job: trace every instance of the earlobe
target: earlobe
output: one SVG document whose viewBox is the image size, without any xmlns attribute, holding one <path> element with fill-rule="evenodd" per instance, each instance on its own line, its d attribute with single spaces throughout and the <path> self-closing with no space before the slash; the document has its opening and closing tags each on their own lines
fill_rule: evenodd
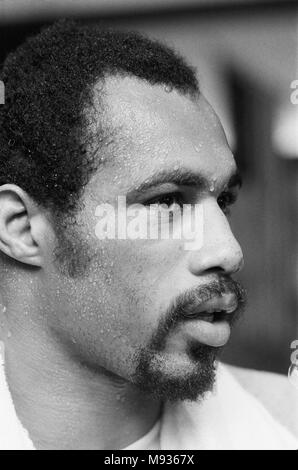
<svg viewBox="0 0 298 470">
<path fill-rule="evenodd" d="M 8 256 L 20 262 L 34 266 L 42 267 L 42 252 L 36 232 L 36 225 L 41 219 L 38 211 L 35 205 L 27 194 L 16 185 L 7 184 L 0 187 L 0 250 Z"/>
</svg>

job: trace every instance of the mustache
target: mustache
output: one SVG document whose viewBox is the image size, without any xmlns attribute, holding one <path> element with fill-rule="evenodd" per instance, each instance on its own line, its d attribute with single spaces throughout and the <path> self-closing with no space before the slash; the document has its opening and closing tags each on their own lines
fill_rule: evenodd
<svg viewBox="0 0 298 470">
<path fill-rule="evenodd" d="M 236 298 L 237 306 L 234 312 L 228 314 L 227 318 L 229 322 L 233 324 L 241 308 L 242 311 L 246 303 L 247 296 L 245 290 L 241 284 L 231 278 L 221 277 L 209 283 L 187 291 L 179 296 L 170 309 L 169 315 L 179 320 L 180 316 L 187 318 L 195 317 L 197 311 L 201 304 L 206 302 L 215 297 L 219 297 L 225 294 L 231 294 Z"/>
<path fill-rule="evenodd" d="M 240 282 L 234 280 L 230 277 L 226 276 L 218 276 L 217 278 L 207 283 L 188 290 L 180 294 L 172 303 L 161 320 L 151 344 L 155 350 L 162 350 L 165 339 L 171 330 L 175 329 L 179 324 L 189 320 L 186 319 L 193 317 L 202 303 L 206 302 L 216 296 L 221 296 L 225 294 L 233 294 L 236 300 L 237 304 L 235 311 L 227 315 L 227 319 L 232 327 L 239 318 L 244 310 L 247 300 L 247 295 L 246 291 Z"/>
</svg>

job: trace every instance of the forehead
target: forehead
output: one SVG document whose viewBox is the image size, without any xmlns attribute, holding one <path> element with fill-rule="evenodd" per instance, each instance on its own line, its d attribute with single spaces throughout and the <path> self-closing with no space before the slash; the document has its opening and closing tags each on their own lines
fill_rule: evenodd
<svg viewBox="0 0 298 470">
<path fill-rule="evenodd" d="M 152 85 L 140 79 L 128 77 L 112 77 L 106 80 L 104 91 L 104 99 L 105 119 L 110 127 L 115 130 L 114 147 L 101 174 L 107 173 L 105 181 L 112 182 L 110 178 L 118 176 L 122 186 L 141 183 L 144 179 L 159 170 L 168 170 L 182 166 L 192 171 L 199 172 L 207 178 L 215 178 L 226 182 L 235 169 L 235 163 L 228 145 L 221 125 L 214 111 L 202 95 L 194 98 L 184 95 L 175 90 L 159 85 Z"/>
</svg>

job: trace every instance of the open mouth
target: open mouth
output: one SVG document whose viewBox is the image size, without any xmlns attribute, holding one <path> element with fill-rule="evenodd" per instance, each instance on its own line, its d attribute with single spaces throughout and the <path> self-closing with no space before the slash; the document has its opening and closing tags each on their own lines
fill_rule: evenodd
<svg viewBox="0 0 298 470">
<path fill-rule="evenodd" d="M 231 316 L 231 314 L 226 312 L 227 311 L 220 311 L 212 313 L 205 312 L 199 313 L 194 316 L 188 318 L 190 318 L 200 320 L 211 323 L 219 322 L 224 321 L 229 321 Z"/>
<path fill-rule="evenodd" d="M 236 311 L 238 307 L 238 303 L 236 298 L 234 294 L 229 293 L 225 293 L 220 296 L 215 296 L 207 301 L 203 302 L 197 307 L 192 306 L 189 310 L 183 312 L 183 316 L 187 319 L 192 320 L 201 320 L 209 323 L 213 323 L 232 320 L 231 319 L 232 314 Z"/>
</svg>

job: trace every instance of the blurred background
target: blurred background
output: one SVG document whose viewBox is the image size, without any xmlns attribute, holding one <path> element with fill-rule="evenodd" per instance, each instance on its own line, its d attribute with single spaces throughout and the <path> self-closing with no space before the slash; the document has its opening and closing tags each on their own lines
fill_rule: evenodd
<svg viewBox="0 0 298 470">
<path fill-rule="evenodd" d="M 232 217 L 232 225 L 244 251 L 246 266 L 240 277 L 248 290 L 249 300 L 247 311 L 225 354 L 225 360 L 232 364 L 286 374 L 290 364 L 291 343 L 298 338 L 298 106 L 291 97 L 295 80 L 298 80 L 298 0 L 261 1 L 253 0 L 17 0 L 0 0 L 0 62 L 29 35 L 38 32 L 40 27 L 60 17 L 74 17 L 112 27 L 139 30 L 164 41 L 182 52 L 192 64 L 197 67 L 202 90 L 220 116 L 244 179 L 242 195 Z"/>
</svg>

